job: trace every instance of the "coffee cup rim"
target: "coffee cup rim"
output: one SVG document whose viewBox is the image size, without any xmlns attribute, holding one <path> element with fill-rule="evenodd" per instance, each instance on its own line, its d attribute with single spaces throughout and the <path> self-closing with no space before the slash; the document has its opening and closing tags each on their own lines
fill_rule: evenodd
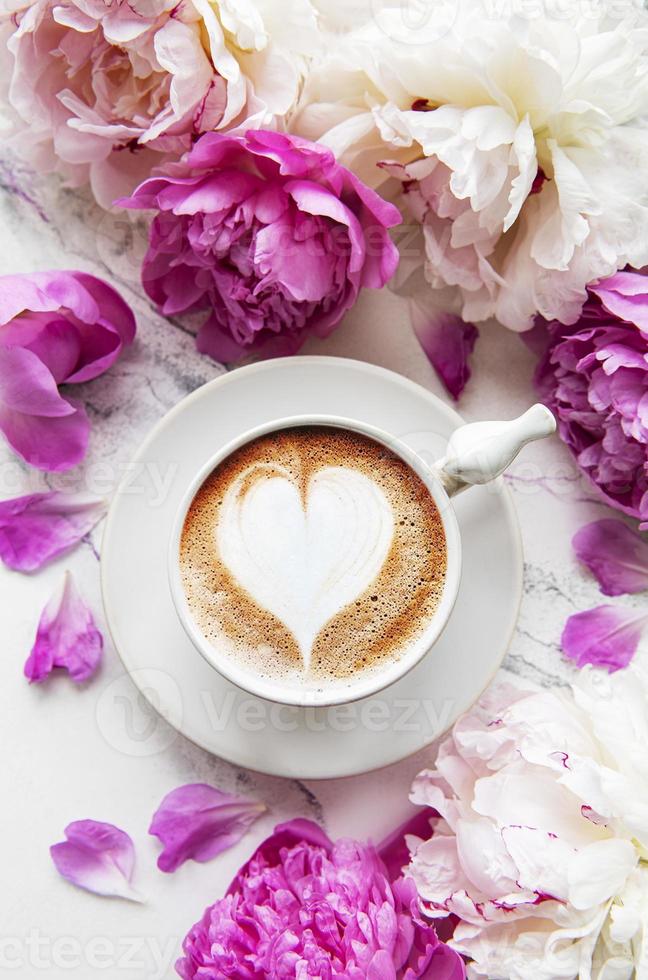
<svg viewBox="0 0 648 980">
<path fill-rule="evenodd" d="M 460 532 L 452 502 L 433 468 L 414 450 L 396 436 L 371 424 L 341 416 L 322 414 L 301 414 L 269 420 L 243 432 L 216 451 L 200 468 L 183 494 L 175 516 L 168 549 L 168 577 L 172 599 L 180 623 L 194 646 L 212 668 L 244 692 L 271 702 L 298 707 L 326 707 L 350 703 L 375 695 L 398 681 L 417 665 L 432 649 L 448 622 L 458 595 L 461 576 L 462 553 Z M 422 480 L 437 506 L 445 533 L 447 562 L 442 596 L 430 622 L 399 658 L 351 683 L 348 687 L 289 689 L 281 681 L 254 677 L 252 673 L 239 665 L 233 657 L 221 656 L 203 634 L 191 613 L 182 582 L 179 557 L 181 536 L 190 506 L 199 489 L 216 467 L 236 451 L 255 439 L 283 429 L 317 425 L 347 430 L 364 435 L 385 446 L 402 459 Z"/>
</svg>

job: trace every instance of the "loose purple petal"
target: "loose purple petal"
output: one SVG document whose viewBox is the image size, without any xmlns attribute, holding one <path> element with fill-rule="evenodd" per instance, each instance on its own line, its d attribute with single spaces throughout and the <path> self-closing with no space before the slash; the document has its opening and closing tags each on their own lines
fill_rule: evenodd
<svg viewBox="0 0 648 980">
<path fill-rule="evenodd" d="M 595 608 L 573 615 L 568 619 L 563 631 L 561 640 L 563 652 L 580 667 L 589 664 L 605 668 L 611 673 L 627 666 L 634 656 L 644 627 L 648 619 L 648 613 L 622 607 L 609 605 L 602 605 Z"/>
<path fill-rule="evenodd" d="M 86 452 L 89 433 L 89 421 L 83 408 L 59 394 L 56 381 L 50 369 L 32 350 L 0 347 L 0 429 L 13 449 L 31 465 L 45 470 L 56 471 L 68 469 L 80 462 Z M 3 337 L 6 331 L 2 327 Z"/>
<path fill-rule="evenodd" d="M 189 859 L 204 863 L 235 844 L 266 808 L 264 804 L 227 794 L 207 784 L 188 784 L 172 791 L 163 799 L 151 822 L 149 833 L 159 838 L 163 845 L 163 850 L 158 859 L 158 867 L 165 872 L 172 872 Z"/>
<path fill-rule="evenodd" d="M 0 558 L 8 568 L 24 572 L 32 572 L 76 546 L 83 537 L 91 531 L 105 511 L 105 501 L 86 494 L 74 494 L 52 491 L 13 498 L 0 502 Z"/>
<path fill-rule="evenodd" d="M 134 845 L 128 834 L 111 824 L 88 820 L 72 822 L 65 829 L 66 841 L 55 844 L 49 849 L 53 862 L 61 875 L 76 886 L 99 895 L 124 898 L 141 903 L 142 898 L 131 886 L 135 858 Z"/>
<path fill-rule="evenodd" d="M 90 430 L 90 423 L 84 408 L 77 403 L 72 414 L 61 417 L 50 417 L 24 414 L 12 411 L 4 411 L 0 413 L 0 428 L 12 449 L 30 465 L 38 469 L 50 472 L 58 472 L 68 470 L 81 462 L 87 452 Z"/>
<path fill-rule="evenodd" d="M 589 524 L 580 529 L 573 538 L 572 544 L 577 557 L 587 566 L 597 579 L 604 594 L 611 596 L 641 592 L 648 589 L 648 542 L 639 534 L 620 521 L 613 519 L 603 519 Z"/>
<path fill-rule="evenodd" d="M 419 304 L 413 301 L 411 305 L 411 316 L 414 329 L 422 348 L 448 391 L 454 399 L 458 399 L 471 375 L 468 360 L 474 348 L 478 335 L 478 329 L 471 323 L 466 323 L 460 318 L 451 314 L 428 311 Z"/>
<path fill-rule="evenodd" d="M 101 659 L 103 647 L 103 638 L 96 626 L 91 612 L 80 597 L 71 574 L 67 572 L 64 579 L 62 589 L 54 595 L 43 611 L 40 620 L 34 645 L 23 671 L 30 682 L 41 682 L 57 667 L 66 669 L 74 681 L 78 683 L 85 681 L 96 671 Z"/>
<path fill-rule="evenodd" d="M 31 465 L 50 471 L 66 470 L 79 463 L 87 451 L 90 425 L 84 408 L 59 393 L 58 384 L 86 382 L 105 372 L 135 336 L 135 321 L 132 311 L 112 287 L 97 278 L 81 272 L 58 271 L 0 277 L 0 429 L 13 449 Z"/>
</svg>

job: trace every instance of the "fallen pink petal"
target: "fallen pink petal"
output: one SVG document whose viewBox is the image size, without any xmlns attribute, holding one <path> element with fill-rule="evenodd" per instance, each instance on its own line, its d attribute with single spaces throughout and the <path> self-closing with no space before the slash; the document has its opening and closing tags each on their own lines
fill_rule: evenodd
<svg viewBox="0 0 648 980">
<path fill-rule="evenodd" d="M 135 854 L 133 842 L 128 834 L 111 824 L 92 820 L 81 820 L 69 824 L 65 830 L 66 840 L 51 846 L 50 853 L 57 871 L 75 886 L 102 896 L 118 897 L 138 902 L 143 899 L 131 885 L 134 870 Z"/>
<path fill-rule="evenodd" d="M 563 652 L 580 667 L 589 664 L 607 669 L 610 673 L 626 667 L 632 659 L 637 649 L 643 629 L 648 621 L 648 613 L 631 608 L 609 605 L 602 605 L 595 608 L 573 615 L 568 619 L 562 634 L 561 641 Z"/>
<path fill-rule="evenodd" d="M 648 541 L 621 521 L 613 519 L 603 519 L 589 524 L 580 529 L 573 538 L 572 544 L 576 555 L 581 562 L 587 566 L 597 579 L 604 594 L 611 596 L 638 593 L 648 589 Z"/>
<path fill-rule="evenodd" d="M 85 681 L 95 673 L 101 660 L 103 648 L 103 638 L 96 626 L 92 613 L 79 594 L 71 574 L 67 571 L 61 588 L 50 600 L 41 614 L 34 645 L 23 671 L 30 682 L 41 682 L 56 668 L 66 669 L 73 680 L 78 683 Z"/>
<path fill-rule="evenodd" d="M 99 278 L 77 271 L 56 271 L 29 274 L 0 276 L 0 429 L 13 449 L 31 465 L 46 471 L 62 471 L 77 465 L 85 456 L 89 440 L 90 424 L 84 408 L 73 400 L 60 394 L 58 385 L 86 382 L 105 372 L 135 336 L 135 320 L 131 309 L 113 288 Z"/>
<path fill-rule="evenodd" d="M 478 329 L 471 323 L 466 323 L 459 317 L 446 313 L 432 313 L 413 300 L 410 307 L 414 329 L 423 350 L 448 391 L 456 401 L 459 397 L 471 375 L 469 360 L 478 336 Z"/>
<path fill-rule="evenodd" d="M 202 863 L 210 860 L 239 841 L 251 825 L 266 809 L 264 804 L 251 800 L 227 794 L 207 784 L 188 784 L 171 791 L 162 801 L 151 822 L 149 833 L 159 838 L 164 847 L 158 859 L 158 867 L 165 872 L 173 872 L 189 859 Z"/>
<path fill-rule="evenodd" d="M 55 491 L 49 491 L 9 499 L 0 502 L 0 558 L 7 567 L 22 572 L 32 572 L 39 569 L 48 562 L 66 553 L 74 547 L 89 533 L 104 514 L 106 506 L 103 500 L 87 494 L 74 494 Z"/>
</svg>

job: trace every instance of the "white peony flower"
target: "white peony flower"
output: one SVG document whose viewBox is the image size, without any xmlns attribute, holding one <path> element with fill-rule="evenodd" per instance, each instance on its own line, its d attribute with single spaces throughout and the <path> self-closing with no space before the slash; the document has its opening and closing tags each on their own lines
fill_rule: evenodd
<svg viewBox="0 0 648 980">
<path fill-rule="evenodd" d="M 584 302 L 586 284 L 630 264 L 639 268 L 648 262 L 648 130 L 641 116 L 648 112 L 648 13 L 639 2 L 556 3 L 543 5 L 495 0 L 440 0 L 437 4 L 413 2 L 413 9 L 372 0 L 375 16 L 338 42 L 332 55 L 311 73 L 291 127 L 297 132 L 323 141 L 374 187 L 389 177 L 398 179 L 403 210 L 422 226 L 421 251 L 409 235 L 403 250 L 402 289 L 412 292 L 418 282 L 416 267 L 422 263 L 426 281 L 435 289 L 450 286 L 460 295 L 459 311 L 467 321 L 493 317 L 514 330 L 528 329 L 535 313 L 574 323 Z"/>
<path fill-rule="evenodd" d="M 433 807 L 439 815 L 429 841 L 409 840 L 412 855 L 408 873 L 414 877 L 425 911 L 433 917 L 459 916 L 452 944 L 470 959 L 469 976 L 491 980 L 646 980 L 648 976 L 648 665 L 637 660 L 628 669 L 611 674 L 585 667 L 571 691 L 500 687 L 490 691 L 474 709 L 457 722 L 451 736 L 441 744 L 435 770 L 421 772 L 412 786 L 412 802 Z"/>
<path fill-rule="evenodd" d="M 116 197 L 128 193 L 157 166 L 184 153 L 201 134 L 208 131 L 283 126 L 283 117 L 296 104 L 310 57 L 318 51 L 322 42 L 315 11 L 308 0 L 151 0 L 27 0 L 0 0 L 0 75 L 7 89 L 5 100 L 14 128 L 13 146 L 40 170 L 61 169 L 75 185 L 89 181 L 98 201 L 108 207 Z"/>
</svg>

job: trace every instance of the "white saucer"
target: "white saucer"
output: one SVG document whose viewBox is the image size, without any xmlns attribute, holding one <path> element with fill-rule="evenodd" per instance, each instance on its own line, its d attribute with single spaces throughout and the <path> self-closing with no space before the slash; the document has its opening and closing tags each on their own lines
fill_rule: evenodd
<svg viewBox="0 0 648 980">
<path fill-rule="evenodd" d="M 442 455 L 448 435 L 462 422 L 458 414 L 420 386 L 392 372 L 353 360 L 308 356 L 262 362 L 219 377 L 187 397 L 160 421 L 136 455 L 130 474 L 117 491 L 107 520 L 102 551 L 102 577 L 106 616 L 116 648 L 136 685 L 166 720 L 193 742 L 237 765 L 274 775 L 311 779 L 353 775 L 395 762 L 435 740 L 480 696 L 504 658 L 516 621 L 522 586 L 522 552 L 516 515 L 509 492 L 501 480 L 487 487 L 471 488 L 455 500 L 463 547 L 463 573 L 458 599 L 447 627 L 431 653 L 405 677 L 378 695 L 354 704 L 328 708 L 301 708 L 276 705 L 250 696 L 221 677 L 194 648 L 176 616 L 167 575 L 167 547 L 176 510 L 190 480 L 211 455 L 242 432 L 270 419 L 305 413 L 341 415 L 363 421 L 393 433 L 430 462 Z M 159 487 L 165 478 L 170 482 L 161 501 Z"/>
</svg>

